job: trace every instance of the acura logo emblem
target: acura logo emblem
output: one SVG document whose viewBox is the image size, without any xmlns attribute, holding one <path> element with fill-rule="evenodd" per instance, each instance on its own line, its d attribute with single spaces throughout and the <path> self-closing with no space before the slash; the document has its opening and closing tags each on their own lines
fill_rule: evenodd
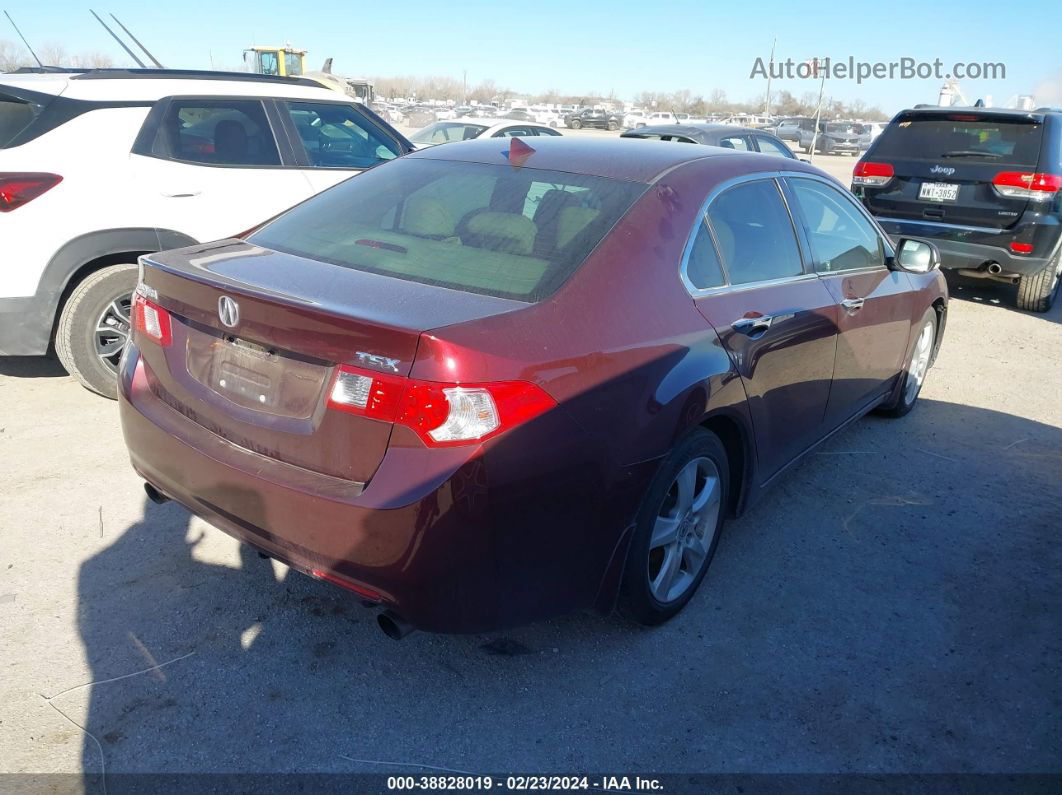
<svg viewBox="0 0 1062 795">
<path fill-rule="evenodd" d="M 222 324 L 228 327 L 233 328 L 239 323 L 239 308 L 237 303 L 232 298 L 223 295 L 219 298 L 218 305 L 218 315 Z"/>
</svg>

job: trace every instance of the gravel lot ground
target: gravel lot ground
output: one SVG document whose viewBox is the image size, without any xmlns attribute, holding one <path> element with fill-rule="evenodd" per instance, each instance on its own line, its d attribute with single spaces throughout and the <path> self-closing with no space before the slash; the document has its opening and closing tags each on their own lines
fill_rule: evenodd
<svg viewBox="0 0 1062 795">
<path fill-rule="evenodd" d="M 0 360 L 0 772 L 181 771 L 325 771 L 420 772 L 400 765 L 432 765 L 472 772 L 1040 772 L 1060 770 L 1062 563 L 1058 534 L 1062 503 L 1062 304 L 1045 316 L 1017 312 L 1008 288 L 980 287 L 956 291 L 943 350 L 915 411 L 902 421 L 866 417 L 802 463 L 749 516 L 728 525 L 713 567 L 697 597 L 676 621 L 652 631 L 584 613 L 492 636 L 413 635 L 398 644 L 380 634 L 372 614 L 346 593 L 259 558 L 177 506 L 150 504 L 126 460 L 114 403 L 89 394 L 47 359 Z"/>
</svg>

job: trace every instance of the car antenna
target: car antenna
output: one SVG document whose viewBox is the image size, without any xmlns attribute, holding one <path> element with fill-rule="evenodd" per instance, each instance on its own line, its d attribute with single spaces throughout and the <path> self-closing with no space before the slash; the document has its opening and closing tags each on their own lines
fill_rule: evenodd
<svg viewBox="0 0 1062 795">
<path fill-rule="evenodd" d="M 45 67 L 44 66 L 18 27 L 14 22 L 7 10 L 3 11 L 12 26 L 41 69 Z"/>
<path fill-rule="evenodd" d="M 140 68 L 147 68 L 146 66 L 124 42 L 106 24 L 91 8 L 89 11 L 105 29 L 120 45 L 131 58 L 137 63 Z"/>
<path fill-rule="evenodd" d="M 148 57 L 157 68 L 161 69 L 165 68 L 141 42 L 121 23 L 112 12 L 110 16 L 122 29 L 129 37 Z"/>
</svg>

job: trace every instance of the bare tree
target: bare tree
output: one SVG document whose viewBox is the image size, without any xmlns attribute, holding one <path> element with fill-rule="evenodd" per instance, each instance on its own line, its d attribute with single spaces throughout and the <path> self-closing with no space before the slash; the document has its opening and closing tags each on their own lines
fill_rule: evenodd
<svg viewBox="0 0 1062 795">
<path fill-rule="evenodd" d="M 0 40 L 0 72 L 9 72 L 24 66 L 28 66 L 33 63 L 32 58 L 26 50 L 10 41 Z"/>
</svg>

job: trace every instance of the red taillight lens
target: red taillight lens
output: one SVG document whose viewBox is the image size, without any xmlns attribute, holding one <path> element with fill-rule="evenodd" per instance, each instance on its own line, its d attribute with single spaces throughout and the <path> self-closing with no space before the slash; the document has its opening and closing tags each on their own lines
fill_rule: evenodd
<svg viewBox="0 0 1062 795">
<path fill-rule="evenodd" d="M 1035 246 L 1031 243 L 1012 242 L 1008 245 L 1013 252 L 1021 254 L 1028 254 L 1033 252 Z"/>
<path fill-rule="evenodd" d="M 894 176 L 894 169 L 891 164 L 860 161 L 856 164 L 853 174 L 853 184 L 878 187 L 886 185 Z"/>
<path fill-rule="evenodd" d="M 1053 174 L 1008 171 L 998 173 L 993 180 L 993 186 L 1000 195 L 1012 198 L 1020 198 L 1036 201 L 1046 201 L 1052 199 L 1062 187 L 1062 176 Z"/>
<path fill-rule="evenodd" d="M 26 204 L 49 190 L 62 181 L 62 176 L 46 173 L 9 173 L 0 175 L 0 212 L 9 212 Z"/>
<path fill-rule="evenodd" d="M 168 312 L 139 293 L 134 293 L 132 311 L 134 329 L 163 347 L 169 346 L 172 340 L 171 319 Z"/>
<path fill-rule="evenodd" d="M 431 382 L 393 376 L 341 365 L 338 370 L 329 397 L 329 407 L 408 426 L 429 446 L 448 446 L 480 442 L 511 429 L 556 406 L 556 401 L 535 384 L 517 381 L 468 384 Z"/>
</svg>

